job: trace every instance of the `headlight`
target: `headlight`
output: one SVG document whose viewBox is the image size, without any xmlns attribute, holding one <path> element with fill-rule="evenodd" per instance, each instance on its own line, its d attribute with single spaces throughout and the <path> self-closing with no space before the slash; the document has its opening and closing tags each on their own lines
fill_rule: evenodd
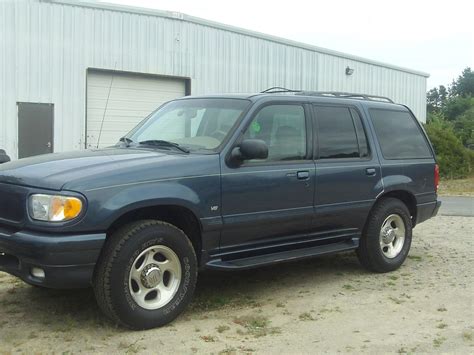
<svg viewBox="0 0 474 355">
<path fill-rule="evenodd" d="M 75 218 L 82 212 L 83 204 L 81 200 L 75 197 L 55 195 L 35 194 L 30 197 L 30 217 L 36 220 L 55 222 L 67 221 Z"/>
</svg>

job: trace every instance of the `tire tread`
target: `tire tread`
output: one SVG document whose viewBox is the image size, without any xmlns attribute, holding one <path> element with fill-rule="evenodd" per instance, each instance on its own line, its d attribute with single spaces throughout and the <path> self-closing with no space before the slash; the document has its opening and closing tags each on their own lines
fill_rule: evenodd
<svg viewBox="0 0 474 355">
<path fill-rule="evenodd" d="M 97 303 L 104 314 L 114 322 L 123 326 L 128 327 L 130 326 L 124 323 L 120 318 L 114 308 L 111 295 L 112 289 L 109 281 L 111 277 L 112 268 L 114 263 L 126 242 L 137 233 L 146 228 L 153 226 L 163 226 L 177 230 L 189 244 L 190 248 L 194 251 L 194 248 L 190 240 L 182 230 L 171 224 L 160 220 L 140 220 L 124 226 L 116 231 L 108 238 L 97 263 L 93 283 L 93 287 Z M 194 258 L 196 258 L 195 252 L 193 252 Z M 197 273 L 197 269 L 194 271 Z"/>
<path fill-rule="evenodd" d="M 392 271 L 400 266 L 403 262 L 406 256 L 402 258 L 400 265 L 395 267 L 388 265 L 380 260 L 375 250 L 374 243 L 374 239 L 378 244 L 379 227 L 380 221 L 383 220 L 389 209 L 399 209 L 399 213 L 403 215 L 405 221 L 409 221 L 410 224 L 406 227 L 408 234 L 405 243 L 411 243 L 411 219 L 407 206 L 400 200 L 395 198 L 389 197 L 381 200 L 375 205 L 368 218 L 361 237 L 359 247 L 357 250 L 357 255 L 360 262 L 365 268 L 373 272 L 382 273 Z"/>
</svg>

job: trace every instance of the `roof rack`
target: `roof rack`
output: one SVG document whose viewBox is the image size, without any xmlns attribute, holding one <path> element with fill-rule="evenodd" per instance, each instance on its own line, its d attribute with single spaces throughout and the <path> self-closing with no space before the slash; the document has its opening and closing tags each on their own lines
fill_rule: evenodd
<svg viewBox="0 0 474 355">
<path fill-rule="evenodd" d="M 390 98 L 382 96 L 363 94 L 343 92 L 321 91 L 294 91 L 296 95 L 315 96 L 328 97 L 343 98 L 360 99 L 364 100 L 373 101 L 385 102 L 394 103 Z"/>
<path fill-rule="evenodd" d="M 267 89 L 260 92 L 261 93 L 298 93 L 302 91 L 300 90 L 295 90 L 289 89 L 282 87 L 271 87 Z"/>
</svg>

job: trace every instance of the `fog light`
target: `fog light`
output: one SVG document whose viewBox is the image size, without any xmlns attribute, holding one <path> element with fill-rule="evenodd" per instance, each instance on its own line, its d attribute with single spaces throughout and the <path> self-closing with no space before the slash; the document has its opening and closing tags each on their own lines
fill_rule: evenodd
<svg viewBox="0 0 474 355">
<path fill-rule="evenodd" d="M 33 267 L 32 269 L 31 267 L 31 275 L 37 278 L 44 279 L 45 277 L 45 273 L 43 269 L 37 267 Z"/>
</svg>

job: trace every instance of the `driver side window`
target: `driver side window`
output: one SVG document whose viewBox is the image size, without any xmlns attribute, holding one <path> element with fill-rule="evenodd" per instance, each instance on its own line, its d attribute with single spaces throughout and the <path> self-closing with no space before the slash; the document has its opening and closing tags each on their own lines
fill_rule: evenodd
<svg viewBox="0 0 474 355">
<path fill-rule="evenodd" d="M 244 139 L 259 139 L 265 141 L 268 147 L 269 154 L 267 160 L 250 160 L 247 162 L 278 161 L 303 160 L 306 156 L 306 121 L 303 107 L 299 105 L 269 105 L 260 110 L 252 121 L 244 135 Z"/>
</svg>

